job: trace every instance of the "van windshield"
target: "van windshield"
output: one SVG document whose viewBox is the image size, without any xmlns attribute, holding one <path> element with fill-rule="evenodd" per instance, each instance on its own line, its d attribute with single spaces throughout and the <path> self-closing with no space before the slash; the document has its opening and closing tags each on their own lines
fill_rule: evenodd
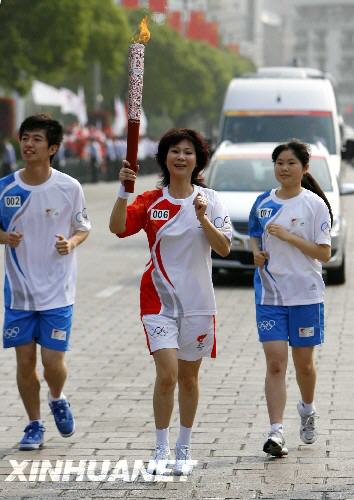
<svg viewBox="0 0 354 500">
<path fill-rule="evenodd" d="M 296 138 L 305 142 L 314 144 L 321 142 L 327 149 L 330 154 L 336 154 L 335 138 L 331 112 L 318 114 L 280 114 L 282 115 L 269 114 L 239 115 L 226 115 L 224 121 L 221 140 L 229 140 L 235 143 L 244 142 L 248 143 L 259 142 L 276 142 L 274 143 L 286 142 L 291 139 Z"/>
<path fill-rule="evenodd" d="M 251 157 L 247 158 L 215 158 L 210 165 L 210 171 L 208 180 L 208 186 L 217 191 L 260 192 L 266 191 L 275 187 L 279 184 L 276 180 L 274 174 L 274 166 L 272 160 L 268 158 Z M 310 168 L 309 170 L 321 187 L 323 191 L 328 192 L 333 191 L 331 177 L 328 169 L 328 165 L 325 158 L 315 158 L 310 159 Z"/>
</svg>

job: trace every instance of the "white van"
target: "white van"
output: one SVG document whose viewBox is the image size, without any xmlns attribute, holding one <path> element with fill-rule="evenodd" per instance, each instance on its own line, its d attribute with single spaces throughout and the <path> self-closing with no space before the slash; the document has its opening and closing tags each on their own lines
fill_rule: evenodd
<svg viewBox="0 0 354 500">
<path fill-rule="evenodd" d="M 330 80 L 320 71 L 309 68 L 285 68 L 260 68 L 257 74 L 233 79 L 229 85 L 225 96 L 220 125 L 219 142 L 227 140 L 237 143 L 275 142 L 279 143 L 295 138 L 314 144 L 321 142 L 328 150 L 330 157 L 330 166 L 339 178 L 341 169 L 341 141 L 338 115 L 334 91 Z"/>
</svg>

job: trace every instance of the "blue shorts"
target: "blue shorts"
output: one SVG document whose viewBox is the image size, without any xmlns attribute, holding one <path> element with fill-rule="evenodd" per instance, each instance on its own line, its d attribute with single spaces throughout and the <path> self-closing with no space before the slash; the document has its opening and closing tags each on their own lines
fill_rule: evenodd
<svg viewBox="0 0 354 500">
<path fill-rule="evenodd" d="M 69 340 L 72 322 L 73 306 L 69 305 L 64 307 L 41 311 L 28 311 L 5 308 L 5 314 L 3 332 L 3 344 L 4 348 L 14 347 L 26 344 L 34 341 L 44 347 L 53 350 L 62 351 L 66 351 L 70 349 Z"/>
<path fill-rule="evenodd" d="M 302 347 L 318 345 L 324 342 L 324 303 L 317 304 L 290 306 L 256 305 L 256 317 L 259 340 L 263 342 L 280 340 L 283 341 L 288 341 L 290 346 L 295 347 Z"/>
</svg>

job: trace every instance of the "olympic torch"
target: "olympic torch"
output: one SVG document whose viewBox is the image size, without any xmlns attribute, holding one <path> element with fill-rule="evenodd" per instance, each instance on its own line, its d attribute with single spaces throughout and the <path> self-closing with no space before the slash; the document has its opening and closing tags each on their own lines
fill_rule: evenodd
<svg viewBox="0 0 354 500">
<path fill-rule="evenodd" d="M 140 119 L 142 102 L 144 67 L 144 62 L 145 44 L 147 44 L 150 38 L 150 33 L 148 29 L 146 15 L 140 23 L 138 36 L 133 41 L 129 48 L 129 74 L 128 97 L 128 119 L 127 142 L 127 152 L 126 159 L 130 164 L 130 168 L 136 172 L 137 170 L 137 160 L 139 136 Z M 134 181 L 125 181 L 125 192 L 134 193 Z"/>
</svg>

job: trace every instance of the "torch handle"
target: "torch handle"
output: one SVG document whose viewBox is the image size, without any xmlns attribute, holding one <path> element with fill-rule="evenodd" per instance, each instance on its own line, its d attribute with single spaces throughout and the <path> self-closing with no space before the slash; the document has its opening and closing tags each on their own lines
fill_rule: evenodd
<svg viewBox="0 0 354 500">
<path fill-rule="evenodd" d="M 127 143 L 127 152 L 126 159 L 130 164 L 130 168 L 136 172 L 137 170 L 137 160 L 139 137 L 139 133 L 140 121 L 136 120 L 128 120 Z M 125 181 L 124 183 L 125 187 L 125 191 L 129 193 L 134 193 L 134 181 Z"/>
</svg>

